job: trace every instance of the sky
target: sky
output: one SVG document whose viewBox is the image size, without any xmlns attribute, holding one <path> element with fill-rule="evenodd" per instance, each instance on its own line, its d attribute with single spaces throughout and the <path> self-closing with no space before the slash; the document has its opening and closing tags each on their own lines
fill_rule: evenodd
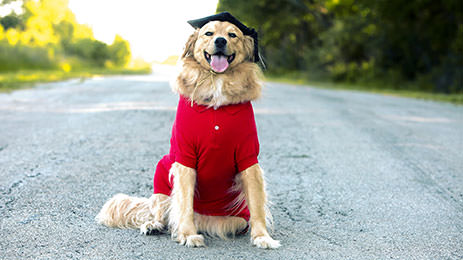
<svg viewBox="0 0 463 260">
<path fill-rule="evenodd" d="M 16 1 L 18 2 L 14 2 L 5 5 L 0 8 L 0 16 L 4 16 L 10 14 L 12 10 L 19 14 L 20 13 L 22 12 L 22 7 L 21 9 L 22 3 L 21 1 Z"/>
<path fill-rule="evenodd" d="M 180 55 L 188 36 L 193 32 L 193 28 L 185 21 L 214 14 L 216 10 L 218 0 L 203 0 L 199 1 L 177 0 L 133 0 L 129 1 L 125 0 L 69 0 L 69 7 L 76 16 L 78 22 L 89 25 L 93 30 L 96 39 L 101 40 L 107 43 L 112 43 L 116 34 L 119 34 L 131 44 L 132 54 L 133 58 L 140 57 L 148 61 L 164 61 L 168 56 L 175 55 Z"/>
</svg>

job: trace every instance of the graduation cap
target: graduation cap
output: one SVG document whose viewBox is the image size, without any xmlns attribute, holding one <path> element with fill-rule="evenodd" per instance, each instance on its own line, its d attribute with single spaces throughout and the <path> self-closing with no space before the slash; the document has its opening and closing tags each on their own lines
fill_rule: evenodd
<svg viewBox="0 0 463 260">
<path fill-rule="evenodd" d="M 209 16 L 202 18 L 187 21 L 190 25 L 196 29 L 201 28 L 209 22 L 214 21 L 230 22 L 236 26 L 241 30 L 244 35 L 248 35 L 254 39 L 254 62 L 259 62 L 260 60 L 258 50 L 258 34 L 254 28 L 250 28 L 246 26 L 228 12 L 222 12 L 217 14 Z"/>
</svg>

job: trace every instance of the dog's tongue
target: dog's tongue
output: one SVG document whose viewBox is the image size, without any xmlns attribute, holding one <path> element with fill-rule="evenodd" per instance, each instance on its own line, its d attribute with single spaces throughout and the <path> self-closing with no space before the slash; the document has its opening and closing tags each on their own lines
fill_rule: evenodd
<svg viewBox="0 0 463 260">
<path fill-rule="evenodd" d="M 226 56 L 220 55 L 212 55 L 211 58 L 211 66 L 214 71 L 219 73 L 224 71 L 228 68 L 229 64 Z"/>
</svg>

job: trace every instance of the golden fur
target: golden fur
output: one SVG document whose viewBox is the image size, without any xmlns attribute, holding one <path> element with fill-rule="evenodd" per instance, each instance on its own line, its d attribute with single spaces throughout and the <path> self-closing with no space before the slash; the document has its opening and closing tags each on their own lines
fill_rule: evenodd
<svg viewBox="0 0 463 260">
<path fill-rule="evenodd" d="M 189 37 L 182 58 L 182 69 L 173 87 L 174 91 L 193 100 L 198 104 L 212 106 L 219 106 L 242 103 L 242 102 L 255 100 L 260 97 L 262 88 L 262 73 L 258 65 L 253 62 L 253 50 L 254 44 L 253 39 L 249 36 L 244 36 L 240 30 L 235 26 L 227 22 L 219 22 L 215 21 L 207 24 L 200 29 L 198 29 Z M 203 54 L 206 51 L 213 54 L 214 40 L 217 37 L 222 37 L 227 39 L 227 52 L 236 54 L 235 58 L 225 73 L 214 73 Z M 214 31 L 215 37 L 206 36 L 204 32 Z M 221 95 L 214 96 L 214 90 L 221 88 Z M 227 34 L 231 32 L 235 33 L 238 37 L 230 38 Z M 195 96 L 192 95 L 196 87 Z M 225 101 L 220 102 L 219 98 Z"/>
<path fill-rule="evenodd" d="M 260 68 L 253 62 L 253 52 L 254 44 L 252 38 L 244 35 L 236 26 L 227 22 L 210 22 L 194 32 L 187 41 L 182 58 L 182 68 L 173 87 L 176 92 L 191 99 L 198 104 L 216 107 L 232 104 L 236 104 L 257 99 L 261 94 L 262 85 Z M 175 162 L 171 167 L 169 174 L 175 178 L 171 196 L 156 193 L 149 198 L 136 198 L 121 194 L 116 195 L 105 204 L 96 218 L 99 223 L 110 227 L 129 228 L 139 228 L 142 234 L 162 232 L 167 226 L 174 240 L 188 247 L 200 247 L 205 246 L 204 237 L 201 233 L 226 239 L 243 231 L 247 225 L 246 221 L 240 217 L 226 216 L 221 217 L 201 215 L 193 211 L 193 201 L 195 190 L 196 170 Z M 271 222 L 271 216 L 267 206 L 267 197 L 265 191 L 264 172 L 257 163 L 237 175 L 232 189 L 241 193 L 234 205 L 229 205 L 232 209 L 244 200 L 250 211 L 251 240 L 252 244 L 260 248 L 278 248 L 281 244 L 270 237 L 267 227 Z M 225 71 L 221 73 L 214 72 L 204 53 L 214 53 L 214 41 L 217 37 L 223 37 L 228 41 L 223 55 L 233 55 L 234 58 Z M 214 37 L 204 34 L 212 31 Z M 229 33 L 234 33 L 236 37 L 231 37 Z"/>
</svg>

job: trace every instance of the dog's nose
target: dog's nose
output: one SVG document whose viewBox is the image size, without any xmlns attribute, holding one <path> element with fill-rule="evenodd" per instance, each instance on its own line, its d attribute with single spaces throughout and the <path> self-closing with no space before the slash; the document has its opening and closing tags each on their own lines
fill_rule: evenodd
<svg viewBox="0 0 463 260">
<path fill-rule="evenodd" d="M 215 44 L 217 48 L 222 48 L 227 44 L 227 40 L 226 39 L 222 37 L 219 37 L 215 39 Z"/>
</svg>

